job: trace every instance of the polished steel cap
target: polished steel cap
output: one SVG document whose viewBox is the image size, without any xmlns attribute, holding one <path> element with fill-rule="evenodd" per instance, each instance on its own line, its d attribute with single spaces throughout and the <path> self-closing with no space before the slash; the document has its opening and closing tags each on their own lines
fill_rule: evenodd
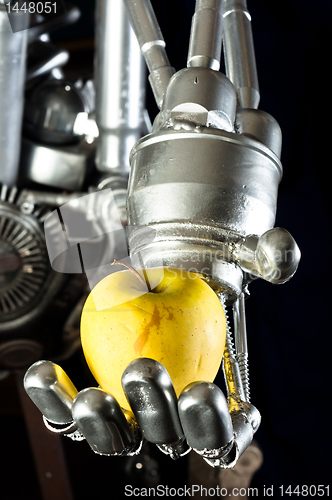
<svg viewBox="0 0 332 500">
<path fill-rule="evenodd" d="M 124 372 L 122 378 L 122 382 L 123 388 L 132 409 L 136 417 L 143 436 L 146 440 L 158 445 L 170 445 L 183 441 L 184 437 L 177 410 L 177 398 L 169 374 L 162 364 L 152 359 L 146 358 L 141 358 L 133 361 Z"/>
<path fill-rule="evenodd" d="M 71 410 L 73 400 L 77 394 L 77 390 L 63 369 L 58 365 L 50 361 L 41 360 L 33 364 L 27 371 L 24 378 L 24 387 L 28 395 L 44 416 L 51 423 L 63 425 L 71 423 L 73 419 Z"/>
<path fill-rule="evenodd" d="M 76 397 L 73 403 L 73 417 L 79 429 L 84 435 L 86 439 L 93 451 L 99 454 L 106 455 L 126 454 L 136 443 L 134 428 L 131 420 L 127 420 L 122 410 L 114 397 L 98 388 L 88 388 L 81 391 Z"/>
<path fill-rule="evenodd" d="M 233 85 L 230 81 L 223 73 L 202 67 L 192 67 L 183 69 L 175 74 L 171 79 L 166 90 L 162 111 L 167 118 L 188 120 L 202 126 L 208 126 L 225 130 L 231 132 L 234 128 L 234 124 L 236 108 L 236 93 Z"/>
<path fill-rule="evenodd" d="M 206 382 L 201 383 L 193 383 L 186 387 L 179 397 L 179 413 L 181 422 L 189 445 L 196 450 L 213 450 L 225 447 L 233 438 L 233 429 L 230 415 L 225 397 L 221 390 L 216 385 Z"/>
</svg>

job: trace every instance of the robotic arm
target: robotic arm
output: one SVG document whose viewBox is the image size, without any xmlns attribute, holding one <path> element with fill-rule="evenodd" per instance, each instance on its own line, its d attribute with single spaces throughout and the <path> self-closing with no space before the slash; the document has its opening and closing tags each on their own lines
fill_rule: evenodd
<svg viewBox="0 0 332 500">
<path fill-rule="evenodd" d="M 146 358 L 135 360 L 123 373 L 122 384 L 134 414 L 123 412 L 114 398 L 99 388 L 89 388 L 79 392 L 60 367 L 49 361 L 36 362 L 25 374 L 25 389 L 43 414 L 45 423 L 51 430 L 78 439 L 86 439 L 94 452 L 106 455 L 127 455 L 139 453 L 144 438 L 175 459 L 182 456 L 192 448 L 212 466 L 231 468 L 249 445 L 260 423 L 260 414 L 250 401 L 245 310 L 245 301 L 250 283 L 258 277 L 275 284 L 284 283 L 295 273 L 300 259 L 300 252 L 292 236 L 283 228 L 274 228 L 278 185 L 282 175 L 282 166 L 280 162 L 281 134 L 279 126 L 272 116 L 258 109 L 259 93 L 250 21 L 245 0 L 197 0 L 192 25 L 187 67 L 175 73 L 168 60 L 163 39 L 149 0 L 125 1 L 131 23 L 149 71 L 149 79 L 160 111 L 153 125 L 152 132 L 135 143 L 130 155 L 131 167 L 127 199 L 128 224 L 131 228 L 129 246 L 131 258 L 139 256 L 145 267 L 160 265 L 182 268 L 199 273 L 217 293 L 225 309 L 233 308 L 235 348 L 228 322 L 223 368 L 227 390 L 227 399 L 216 385 L 197 381 L 184 389 L 178 401 L 166 369 L 156 361 Z M 219 71 L 222 40 L 224 45 L 226 76 Z M 155 233 L 153 241 L 146 242 L 146 228 L 152 228 Z"/>
</svg>

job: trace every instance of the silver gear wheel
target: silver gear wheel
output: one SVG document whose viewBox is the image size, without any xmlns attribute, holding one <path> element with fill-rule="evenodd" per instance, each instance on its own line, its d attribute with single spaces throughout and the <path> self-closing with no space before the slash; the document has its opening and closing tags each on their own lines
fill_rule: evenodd
<svg viewBox="0 0 332 500">
<path fill-rule="evenodd" d="M 31 213 L 24 213 L 31 211 L 26 207 L 17 204 L 18 192 L 17 187 L 9 188 L 3 184 L 0 188 L 0 324 L 22 316 L 30 312 L 38 304 L 45 292 L 50 272 L 50 267 L 45 240 L 41 224 L 47 215 L 47 210 L 43 207 L 32 207 Z"/>
</svg>

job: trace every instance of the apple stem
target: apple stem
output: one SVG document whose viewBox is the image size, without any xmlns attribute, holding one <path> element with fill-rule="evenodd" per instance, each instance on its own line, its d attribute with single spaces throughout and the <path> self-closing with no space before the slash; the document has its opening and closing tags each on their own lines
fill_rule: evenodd
<svg viewBox="0 0 332 500">
<path fill-rule="evenodd" d="M 142 269 L 142 271 L 144 275 L 145 281 L 149 292 L 153 291 L 152 290 L 149 282 L 147 273 L 145 269 Z"/>
<path fill-rule="evenodd" d="M 142 269 L 145 279 L 145 281 L 143 278 L 135 268 L 134 268 L 129 264 L 125 262 L 120 260 L 114 259 L 114 260 L 111 265 L 122 265 L 130 270 L 139 280 L 144 286 L 146 285 L 149 291 L 150 292 L 151 292 L 151 288 L 149 282 L 147 278 L 147 274 L 144 268 L 143 271 Z"/>
</svg>

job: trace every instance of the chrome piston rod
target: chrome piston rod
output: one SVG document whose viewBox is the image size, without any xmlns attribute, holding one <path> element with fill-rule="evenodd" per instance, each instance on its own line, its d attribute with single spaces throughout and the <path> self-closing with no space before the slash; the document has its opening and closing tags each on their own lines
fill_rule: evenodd
<svg viewBox="0 0 332 500">
<path fill-rule="evenodd" d="M 95 61 L 96 99 L 96 120 L 99 131 L 99 135 L 97 149 L 96 164 L 99 171 L 112 174 L 128 174 L 130 169 L 129 162 L 129 154 L 132 147 L 142 135 L 145 105 L 145 67 L 136 38 L 131 28 L 123 2 L 118 0 L 98 0 L 96 8 L 96 57 Z"/>
<path fill-rule="evenodd" d="M 222 14 L 223 8 L 223 0 L 197 0 L 196 5 L 195 12 L 192 23 L 187 64 L 188 67 L 206 67 L 218 71 L 220 67 L 220 62 L 222 42 L 223 22 Z"/>
<path fill-rule="evenodd" d="M 170 65 L 165 49 L 165 43 L 151 4 L 149 0 L 124 0 L 127 9 L 131 24 L 136 36 L 142 53 L 144 57 L 150 74 L 149 79 L 157 104 L 161 108 L 166 87 L 170 79 L 174 73 L 174 69 Z"/>
<path fill-rule="evenodd" d="M 224 21 L 224 49 L 225 55 L 226 73 L 236 89 L 240 108 L 250 108 L 257 109 L 260 98 L 255 56 L 252 32 L 251 27 L 251 18 L 247 8 L 246 0 L 224 0 L 224 11 L 223 15 Z"/>
</svg>

